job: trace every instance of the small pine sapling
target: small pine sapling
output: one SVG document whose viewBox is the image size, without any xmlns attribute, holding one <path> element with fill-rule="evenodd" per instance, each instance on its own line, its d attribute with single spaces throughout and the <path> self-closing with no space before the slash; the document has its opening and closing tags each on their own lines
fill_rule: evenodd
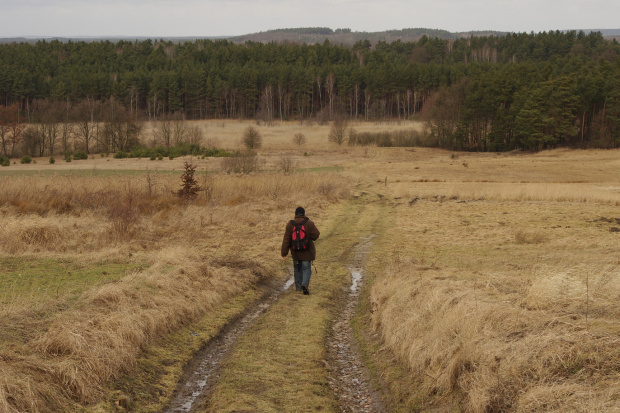
<svg viewBox="0 0 620 413">
<path fill-rule="evenodd" d="M 184 161 L 184 167 L 185 171 L 181 177 L 182 182 L 180 190 L 175 194 L 181 198 L 185 200 L 192 200 L 197 197 L 198 193 L 201 189 L 198 184 L 194 177 L 196 166 L 191 163 L 192 162 Z"/>
</svg>

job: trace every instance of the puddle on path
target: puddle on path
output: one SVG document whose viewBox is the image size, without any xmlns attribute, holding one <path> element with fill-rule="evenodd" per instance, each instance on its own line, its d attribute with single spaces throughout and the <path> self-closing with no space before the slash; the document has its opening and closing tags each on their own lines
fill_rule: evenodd
<svg viewBox="0 0 620 413">
<path fill-rule="evenodd" d="M 243 316 L 229 325 L 216 337 L 209 342 L 197 355 L 186 370 L 182 379 L 169 406 L 164 412 L 171 413 L 191 412 L 192 408 L 198 399 L 207 397 L 210 389 L 216 379 L 222 361 L 230 352 L 235 342 L 252 324 L 264 312 L 279 298 L 280 294 L 288 290 L 295 282 L 291 275 L 282 286 L 278 288 L 267 297 L 256 304 Z"/>
<path fill-rule="evenodd" d="M 372 387 L 367 369 L 362 362 L 351 325 L 351 321 L 354 316 L 359 300 L 360 289 L 363 284 L 363 270 L 366 257 L 370 249 L 374 235 L 363 239 L 356 247 L 352 263 L 348 268 L 351 275 L 351 284 L 340 313 L 337 317 L 332 327 L 332 335 L 327 344 L 328 357 L 331 373 L 329 380 L 330 386 L 337 396 L 340 403 L 340 412 L 359 412 L 363 413 L 378 412 L 384 412 L 385 410 L 377 393 Z"/>
<path fill-rule="evenodd" d="M 353 293 L 357 293 L 359 284 L 361 284 L 362 279 L 363 277 L 363 273 L 361 270 L 357 269 L 351 269 L 350 267 L 349 271 L 350 270 L 352 281 L 350 288 L 350 292 Z"/>
<path fill-rule="evenodd" d="M 363 270 L 366 257 L 370 249 L 374 235 L 362 239 L 357 246 L 349 269 L 351 276 L 351 284 L 339 314 L 332 326 L 332 334 L 327 343 L 328 361 L 331 371 L 329 381 L 330 386 L 337 396 L 342 412 L 368 413 L 373 412 L 381 413 L 385 410 L 376 391 L 372 388 L 367 370 L 361 360 L 351 325 L 359 299 L 360 289 L 363 284 Z M 201 351 L 187 369 L 181 382 L 169 407 L 165 412 L 172 413 L 191 412 L 193 407 L 198 405 L 207 398 L 211 389 L 217 378 L 221 362 L 230 352 L 235 342 L 253 323 L 265 311 L 286 291 L 294 284 L 292 274 L 284 284 L 274 290 L 267 298 L 260 301 L 242 317 L 228 326 Z"/>
</svg>

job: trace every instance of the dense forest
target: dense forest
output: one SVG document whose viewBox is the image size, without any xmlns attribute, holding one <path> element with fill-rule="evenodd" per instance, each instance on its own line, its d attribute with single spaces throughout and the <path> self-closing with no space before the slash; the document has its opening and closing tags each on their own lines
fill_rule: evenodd
<svg viewBox="0 0 620 413">
<path fill-rule="evenodd" d="M 108 122 L 110 137 L 107 150 L 125 149 L 131 140 L 125 138 L 133 125 L 146 120 L 228 118 L 256 118 L 266 121 L 316 118 L 328 121 L 337 117 L 372 121 L 421 117 L 429 122 L 431 144 L 452 149 L 494 151 L 518 149 L 538 150 L 559 145 L 612 148 L 620 145 L 620 46 L 616 40 L 606 40 L 600 32 L 555 32 L 447 39 L 424 37 L 414 42 L 380 42 L 360 41 L 351 47 L 329 44 L 264 43 L 252 42 L 238 44 L 225 40 L 201 40 L 179 43 L 164 41 L 75 42 L 45 41 L 0 45 L 0 134 L 3 156 L 9 155 L 24 122 L 40 127 L 41 134 L 59 134 L 70 124 L 72 133 L 89 136 L 101 131 L 91 125 Z M 41 155 L 54 149 L 48 145 Z"/>
</svg>

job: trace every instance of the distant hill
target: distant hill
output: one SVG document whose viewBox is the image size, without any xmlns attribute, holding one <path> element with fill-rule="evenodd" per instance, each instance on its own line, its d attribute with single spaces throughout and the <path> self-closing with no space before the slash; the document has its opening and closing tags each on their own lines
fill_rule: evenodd
<svg viewBox="0 0 620 413">
<path fill-rule="evenodd" d="M 229 39 L 231 36 L 189 36 L 177 37 L 155 36 L 112 36 L 90 37 L 86 36 L 78 37 L 54 37 L 32 36 L 26 37 L 18 37 L 0 38 L 0 44 L 13 43 L 35 43 L 41 40 L 50 41 L 57 40 L 61 42 L 93 42 L 106 41 L 117 42 L 122 40 L 125 41 L 137 41 L 139 42 L 147 40 L 162 40 L 171 41 L 175 43 L 192 42 L 198 39 L 210 39 L 214 40 L 221 39 Z"/>
<path fill-rule="evenodd" d="M 339 29 L 333 30 L 329 28 L 318 28 L 302 28 L 280 29 L 244 35 L 230 38 L 232 42 L 240 43 L 251 41 L 266 43 L 271 42 L 283 42 L 308 43 L 312 44 L 317 43 L 322 43 L 327 40 L 333 44 L 352 45 L 359 41 L 368 40 L 373 44 L 382 41 L 390 43 L 397 40 L 405 42 L 416 41 L 425 36 L 433 38 L 452 39 L 471 36 L 495 35 L 500 36 L 507 32 L 490 31 L 454 33 L 444 30 L 420 28 L 411 28 L 399 30 L 393 30 L 378 32 L 355 32 L 348 29 Z"/>
<path fill-rule="evenodd" d="M 405 42 L 417 41 L 424 36 L 443 39 L 455 39 L 473 36 L 502 36 L 508 33 L 500 31 L 484 31 L 452 32 L 444 30 L 421 28 L 411 28 L 399 30 L 393 30 L 378 32 L 355 32 L 348 29 L 339 29 L 333 30 L 329 28 L 317 27 L 313 28 L 301 28 L 279 29 L 233 37 L 228 39 L 236 43 L 243 43 L 247 41 L 252 41 L 265 43 L 273 42 L 316 43 L 322 43 L 326 40 L 333 44 L 352 45 L 361 40 L 368 40 L 373 44 L 382 41 L 390 43 L 397 40 Z M 604 37 L 620 39 L 620 29 L 582 29 L 586 34 L 595 31 L 600 31 Z"/>
<path fill-rule="evenodd" d="M 333 44 L 340 44 L 350 46 L 359 41 L 368 40 L 372 44 L 382 41 L 389 43 L 399 40 L 406 42 L 417 41 L 424 36 L 443 39 L 455 39 L 473 36 L 502 36 L 508 33 L 499 31 L 474 31 L 453 33 L 445 30 L 421 28 L 410 28 L 398 30 L 392 30 L 377 32 L 355 32 L 345 28 L 335 30 L 324 27 L 311 27 L 307 28 L 295 28 L 279 29 L 237 36 L 186 36 L 182 37 L 130 36 L 86 37 L 38 37 L 32 36 L 26 37 L 0 38 L 0 43 L 35 43 L 39 40 L 69 42 L 67 41 L 78 42 L 83 41 L 87 42 L 106 41 L 116 42 L 122 40 L 129 41 L 160 40 L 171 41 L 175 43 L 191 42 L 200 39 L 223 39 L 238 43 L 249 41 L 264 43 L 274 42 L 279 43 L 284 42 L 313 44 L 328 41 Z M 605 38 L 620 40 L 620 29 L 582 29 L 586 34 L 595 31 L 600 31 Z"/>
</svg>

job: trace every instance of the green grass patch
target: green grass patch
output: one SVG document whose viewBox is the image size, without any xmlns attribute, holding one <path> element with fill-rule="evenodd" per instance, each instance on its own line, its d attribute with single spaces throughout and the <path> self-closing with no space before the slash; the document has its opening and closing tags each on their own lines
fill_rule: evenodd
<svg viewBox="0 0 620 413">
<path fill-rule="evenodd" d="M 172 159 L 183 156 L 187 156 L 222 157 L 227 157 L 232 155 L 231 153 L 225 150 L 217 148 L 208 148 L 195 144 L 183 144 L 167 148 L 161 146 L 153 148 L 142 146 L 136 146 L 129 152 L 119 151 L 114 154 L 114 158 L 120 159 L 125 158 L 148 158 L 152 160 L 167 158 Z"/>
<path fill-rule="evenodd" d="M 120 169 L 96 169 L 94 168 L 89 170 L 65 170 L 59 171 L 52 169 L 45 169 L 37 171 L 27 170 L 15 170 L 11 171 L 7 170 L 0 170 L 0 177 L 9 176 L 25 176 L 32 177 L 36 176 L 45 177 L 67 177 L 72 178 L 95 177 L 113 177 L 117 176 L 122 177 L 126 176 L 131 177 L 141 177 L 149 173 L 156 175 L 179 175 L 183 172 L 180 170 L 158 170 L 156 171 L 152 169 L 148 170 Z M 196 171 L 195 175 L 200 175 L 205 173 L 205 171 Z"/>
<path fill-rule="evenodd" d="M 84 291 L 102 284 L 116 281 L 133 271 L 139 271 L 147 266 L 143 264 L 106 263 L 93 263 L 83 264 L 78 262 L 48 259 L 2 258 L 0 262 L 0 352 L 26 354 L 33 350 L 27 344 L 45 331 L 54 315 L 69 308 Z"/>
<path fill-rule="evenodd" d="M 0 260 L 0 304 L 7 306 L 21 302 L 33 301 L 39 303 L 45 301 L 72 298 L 77 296 L 85 290 L 106 283 L 118 280 L 130 272 L 137 271 L 145 268 L 146 264 L 110 263 L 92 263 L 84 264 L 72 261 L 56 260 L 36 260 L 25 258 L 5 258 Z"/>
<path fill-rule="evenodd" d="M 30 170 L 20 170 L 0 169 L 0 177 L 21 176 L 35 177 L 33 176 L 48 177 L 53 176 L 74 178 L 91 177 L 113 177 L 117 176 L 142 177 L 148 173 L 160 175 L 177 175 L 182 172 L 179 170 L 171 170 L 159 169 L 156 171 L 152 169 L 147 170 L 125 169 L 101 169 L 97 168 L 87 169 L 72 169 L 56 170 L 52 169 Z M 324 167 L 304 168 L 296 169 L 296 172 L 339 172 L 345 169 L 341 166 L 326 166 Z M 206 173 L 202 171 L 197 170 L 195 173 L 197 176 Z M 274 170 L 262 172 L 273 172 Z"/>
<path fill-rule="evenodd" d="M 23 176 L 32 177 L 36 176 L 45 177 L 73 177 L 78 178 L 95 176 L 100 177 L 127 176 L 141 176 L 148 172 L 144 170 L 100 169 L 93 168 L 84 170 L 82 169 L 69 170 L 65 169 L 60 171 L 52 169 L 32 170 L 0 170 L 0 177 Z M 166 173 L 179 173 L 179 171 L 168 171 L 162 170 L 155 172 L 151 170 L 150 172 L 159 174 Z"/>
<path fill-rule="evenodd" d="M 296 169 L 296 172 L 339 172 L 344 170 L 344 167 L 340 166 L 324 166 L 324 167 L 302 168 L 300 168 Z"/>
</svg>

